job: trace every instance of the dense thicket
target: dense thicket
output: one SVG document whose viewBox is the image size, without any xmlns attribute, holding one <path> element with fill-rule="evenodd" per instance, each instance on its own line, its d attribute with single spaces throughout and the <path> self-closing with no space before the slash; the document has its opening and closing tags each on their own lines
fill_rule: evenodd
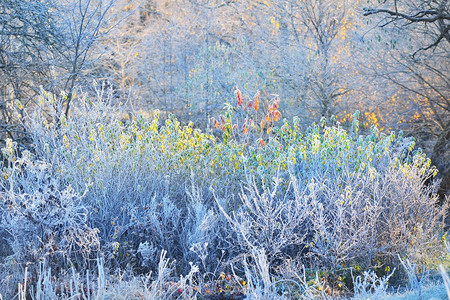
<svg viewBox="0 0 450 300">
<path fill-rule="evenodd" d="M 438 173 L 424 153 L 414 149 L 414 141 L 396 134 L 385 135 L 373 126 L 369 135 L 360 135 L 358 117 L 356 113 L 349 132 L 333 121 L 329 126 L 324 119 L 303 132 L 298 117 L 291 121 L 280 119 L 280 103 L 278 97 L 264 104 L 259 95 L 250 101 L 237 90 L 237 101 L 213 121 L 218 134 L 222 133 L 221 139 L 195 128 L 193 123 L 183 126 L 172 114 L 163 124 L 159 120 L 160 111 L 153 112 L 153 116 L 122 124 L 118 117 L 123 107 L 110 106 L 105 101 L 86 99 L 76 106 L 69 118 L 51 108 L 55 98 L 45 93 L 40 100 L 48 109 L 38 109 L 29 121 L 35 153 L 17 151 L 17 144 L 8 138 L 2 152 L 7 160 L 1 166 L 0 192 L 1 208 L 0 228 L 9 251 L 1 264 L 2 280 L 0 293 L 8 295 L 20 280 L 21 268 L 28 263 L 29 273 L 37 276 L 37 262 L 44 259 L 48 268 L 58 275 L 57 284 L 67 284 L 64 274 L 70 271 L 70 266 L 83 273 L 100 257 L 108 275 L 127 269 L 134 274 L 159 273 L 163 261 L 169 259 L 175 276 L 195 270 L 191 284 L 183 283 L 184 297 L 191 297 L 192 288 L 197 287 L 196 296 L 208 295 L 200 289 L 220 278 L 221 274 L 233 274 L 235 283 L 242 279 L 250 284 L 248 290 L 239 284 L 237 290 L 259 296 L 287 293 L 289 282 L 297 283 L 288 296 L 312 293 L 338 296 L 350 294 L 355 284 L 354 278 L 370 270 L 376 271 L 381 281 L 397 268 L 392 284 L 402 284 L 402 261 L 408 260 L 424 269 L 445 261 L 443 221 L 445 208 L 437 205 L 436 186 L 425 184 Z M 171 294 L 174 285 L 165 277 L 166 285 L 158 287 L 158 291 Z M 33 276 L 29 285 L 42 288 L 42 283 Z M 105 275 L 99 271 L 90 274 L 96 278 Z"/>
</svg>

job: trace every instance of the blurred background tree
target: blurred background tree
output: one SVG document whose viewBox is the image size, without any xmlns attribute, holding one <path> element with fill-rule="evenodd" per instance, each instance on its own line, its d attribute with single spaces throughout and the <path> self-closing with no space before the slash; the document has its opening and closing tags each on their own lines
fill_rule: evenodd
<svg viewBox="0 0 450 300">
<path fill-rule="evenodd" d="M 21 143 L 22 147 L 27 147 L 26 136 L 23 125 L 27 113 L 30 113 L 35 105 L 39 105 L 38 96 L 43 89 L 55 96 L 54 107 L 68 116 L 70 109 L 70 105 L 78 89 L 90 85 L 93 78 L 92 66 L 98 63 L 99 59 L 103 53 L 97 49 L 96 53 L 91 52 L 97 41 L 105 36 L 126 14 L 118 13 L 115 6 L 119 1 L 111 0 L 98 1 L 84 0 L 46 1 L 22 1 L 0 0 L 0 114 L 2 118 L 0 122 L 0 132 L 2 139 L 9 137 Z"/>
<path fill-rule="evenodd" d="M 441 187 L 441 193 L 449 194 L 450 188 L 450 30 L 450 3 L 446 0 L 422 1 L 415 0 L 405 1 L 386 1 L 379 3 L 374 1 L 373 6 L 364 9 L 364 16 L 377 16 L 382 28 L 388 33 L 393 33 L 395 39 L 391 39 L 390 64 L 375 72 L 379 76 L 394 84 L 402 94 L 401 99 L 403 104 L 406 108 L 401 118 L 409 124 L 405 129 L 419 138 L 419 142 L 429 153 L 434 163 L 439 168 L 442 180 Z"/>
<path fill-rule="evenodd" d="M 24 118 L 24 109 L 30 106 L 36 100 L 39 93 L 39 87 L 42 86 L 46 89 L 52 91 L 52 69 L 48 63 L 58 47 L 60 41 L 59 32 L 54 26 L 55 22 L 51 12 L 53 5 L 34 1 L 20 1 L 0 0 L 0 7 L 0 133 L 2 138 L 8 137 L 14 139 L 22 145 L 26 145 L 26 135 L 22 126 Z"/>
</svg>

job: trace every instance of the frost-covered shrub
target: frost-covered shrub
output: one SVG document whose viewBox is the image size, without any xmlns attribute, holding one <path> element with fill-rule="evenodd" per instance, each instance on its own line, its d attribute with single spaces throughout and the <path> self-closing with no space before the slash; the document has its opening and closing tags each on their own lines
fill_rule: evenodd
<svg viewBox="0 0 450 300">
<path fill-rule="evenodd" d="M 247 258 L 254 249 L 263 249 L 268 255 L 268 260 L 272 268 L 286 277 L 295 276 L 289 273 L 290 265 L 305 265 L 316 270 L 322 270 L 325 277 L 341 287 L 345 284 L 352 284 L 348 281 L 349 269 L 361 270 L 374 269 L 385 275 L 395 267 L 400 270 L 399 254 L 421 264 L 428 264 L 442 255 L 443 247 L 441 240 L 446 204 L 439 207 L 435 183 L 427 184 L 438 172 L 420 150 L 414 150 L 414 140 L 393 134 L 387 135 L 381 133 L 374 127 L 368 136 L 357 135 L 358 121 L 356 116 L 349 133 L 337 124 L 328 127 L 324 122 L 320 125 L 314 125 L 303 135 L 296 126 L 285 121 L 281 129 L 274 128 L 275 135 L 269 137 L 266 147 L 276 148 L 277 174 L 270 180 L 250 163 L 246 165 L 247 178 L 243 184 L 238 207 L 232 210 L 221 208 L 239 242 L 234 244 L 235 251 Z M 219 207 L 228 202 L 225 197 L 216 197 Z M 267 151 L 258 149 L 257 155 L 266 155 Z M 255 186 L 255 178 L 263 183 Z M 243 158 L 244 162 L 251 162 L 250 158 Z"/>
<path fill-rule="evenodd" d="M 177 261 L 178 267 L 188 271 L 189 263 L 199 259 L 191 249 L 197 243 L 209 243 L 214 250 L 216 235 L 215 227 L 222 221 L 214 215 L 214 202 L 209 187 L 220 182 L 219 176 L 213 176 L 213 170 L 228 161 L 214 150 L 216 139 L 209 134 L 202 133 L 191 124 L 183 127 L 173 116 L 161 123 L 156 111 L 151 118 L 122 123 L 117 117 L 120 108 L 105 102 L 90 102 L 85 98 L 79 105 L 70 119 L 58 116 L 55 111 L 37 111 L 30 121 L 36 151 L 45 161 L 54 161 L 60 179 L 73 187 L 76 192 L 83 193 L 88 188 L 82 202 L 90 207 L 89 220 L 93 227 L 97 228 L 107 264 L 124 267 L 129 263 L 142 271 L 156 269 L 157 262 L 149 257 L 150 253 L 160 253 L 162 249 L 168 251 L 167 256 Z M 216 261 L 215 253 L 211 253 L 209 260 Z M 221 251 L 216 249 L 217 255 L 221 256 Z M 42 101 L 52 101 L 44 97 Z"/>
<path fill-rule="evenodd" d="M 413 141 L 393 133 L 388 135 L 379 132 L 374 127 L 367 136 L 358 134 L 357 114 L 350 130 L 346 130 L 337 123 L 314 125 L 306 130 L 301 130 L 299 120 L 281 120 L 280 99 L 274 99 L 263 104 L 258 95 L 248 102 L 237 92 L 237 105 L 228 105 L 225 113 L 212 122 L 214 129 L 203 132 L 190 123 L 184 126 L 173 116 L 161 122 L 158 113 L 123 122 L 118 119 L 121 107 L 109 104 L 107 99 L 81 99 L 68 120 L 49 105 L 46 110 L 37 110 L 29 121 L 29 129 L 33 136 L 34 154 L 25 154 L 15 159 L 16 163 L 2 166 L 1 193 L 20 207 L 2 214 L 1 219 L 13 218 L 31 224 L 22 210 L 36 214 L 44 202 L 46 212 L 52 214 L 52 223 L 36 228 L 28 224 L 23 228 L 44 238 L 49 246 L 41 248 L 32 243 L 14 244 L 16 253 L 39 256 L 54 248 L 50 242 L 56 241 L 62 256 L 93 251 L 80 246 L 90 243 L 74 233 L 84 231 L 90 233 L 97 250 L 96 254 L 105 258 L 105 266 L 111 270 L 131 269 L 137 273 L 158 272 L 158 254 L 165 250 L 178 274 L 187 274 L 197 265 L 200 269 L 198 280 L 205 282 L 216 279 L 221 272 L 235 272 L 236 278 L 248 276 L 249 293 L 285 295 L 277 282 L 291 282 L 307 295 L 319 294 L 325 296 L 332 291 L 337 294 L 353 290 L 350 269 L 357 276 L 368 270 L 375 270 L 380 279 L 400 264 L 398 257 L 420 264 L 426 264 L 439 256 L 443 247 L 440 242 L 441 222 L 445 207 L 438 206 L 434 183 L 429 184 L 436 172 L 424 154 L 414 148 Z M 52 236 L 48 234 L 63 218 L 66 222 L 64 234 Z M 52 104 L 52 98 L 44 95 L 40 102 Z M 27 245 L 32 245 L 40 251 L 29 251 Z M 5 154 L 16 155 L 6 148 Z"/>
<path fill-rule="evenodd" d="M 88 222 L 89 208 L 83 202 L 84 195 L 77 193 L 74 189 L 59 178 L 51 163 L 38 160 L 30 153 L 26 151 L 18 156 L 15 144 L 10 140 L 6 140 L 6 147 L 2 149 L 7 161 L 0 165 L 3 177 L 0 183 L 0 230 L 7 232 L 9 237 L 6 242 L 12 250 L 12 254 L 5 259 L 5 263 L 0 268 L 2 272 L 6 272 L 13 277 L 13 270 L 17 268 L 17 264 L 23 265 L 34 264 L 40 260 L 45 259 L 50 262 L 53 268 L 61 268 L 65 266 L 71 261 L 76 261 L 78 265 L 86 266 L 87 261 L 91 254 L 99 249 L 98 230 L 90 227 Z M 0 285 L 8 285 L 8 275 L 0 279 Z"/>
<path fill-rule="evenodd" d="M 387 275 L 380 278 L 374 271 L 364 271 L 363 274 L 357 276 L 352 278 L 354 289 L 354 299 L 368 299 L 372 298 L 377 299 L 387 296 L 387 291 L 389 278 L 394 274 L 395 268 L 393 272 Z"/>
<path fill-rule="evenodd" d="M 15 145 L 7 139 L 7 146 L 2 150 L 7 158 L 6 165 L 2 168 L 4 181 L 0 182 L 1 213 L 0 220 L 0 225 L 2 229 L 7 231 L 11 236 L 10 244 L 14 252 L 14 260 L 19 261 L 35 261 L 48 256 L 52 258 L 59 256 L 63 258 L 69 258 L 73 255 L 88 255 L 91 249 L 98 247 L 97 230 L 88 227 L 88 208 L 82 203 L 83 197 L 58 177 L 51 163 L 37 160 L 33 160 L 32 154 L 26 151 L 22 153 L 22 157 L 16 157 Z"/>
</svg>

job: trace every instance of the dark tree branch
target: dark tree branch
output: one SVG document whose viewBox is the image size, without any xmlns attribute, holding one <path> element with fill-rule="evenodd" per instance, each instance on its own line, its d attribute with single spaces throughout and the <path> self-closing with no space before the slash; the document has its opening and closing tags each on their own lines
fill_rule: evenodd
<svg viewBox="0 0 450 300">
<path fill-rule="evenodd" d="M 450 25 L 444 29 L 438 37 L 435 42 L 425 47 L 420 48 L 412 54 L 413 59 L 417 53 L 421 51 L 425 51 L 436 47 L 442 40 L 444 38 L 449 34 L 450 29 Z"/>
<path fill-rule="evenodd" d="M 364 11 L 365 11 L 363 15 L 366 16 L 383 13 L 388 14 L 395 17 L 399 17 L 412 22 L 423 22 L 430 23 L 435 22 L 439 20 L 450 20 L 450 14 L 445 13 L 433 10 L 423 10 L 418 12 L 414 15 L 410 15 L 396 11 L 385 9 L 377 9 L 365 8 Z"/>
</svg>

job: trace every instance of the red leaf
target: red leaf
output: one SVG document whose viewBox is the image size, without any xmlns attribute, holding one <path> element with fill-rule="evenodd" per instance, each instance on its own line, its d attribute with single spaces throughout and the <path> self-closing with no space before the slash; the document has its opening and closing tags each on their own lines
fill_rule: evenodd
<svg viewBox="0 0 450 300">
<path fill-rule="evenodd" d="M 260 93 L 258 90 L 254 97 L 254 107 L 255 111 L 258 111 L 259 107 L 260 99 Z"/>
<path fill-rule="evenodd" d="M 241 91 L 237 88 L 236 87 L 235 95 L 236 93 L 236 98 L 238 103 L 238 107 L 243 105 L 243 100 Z"/>
<path fill-rule="evenodd" d="M 273 117 L 273 120 L 276 121 L 280 120 L 281 118 L 281 113 L 277 110 L 272 113 Z"/>
<path fill-rule="evenodd" d="M 277 98 L 279 97 L 275 98 L 273 102 L 273 106 L 274 110 L 278 109 L 279 107 L 279 98 Z"/>
</svg>

